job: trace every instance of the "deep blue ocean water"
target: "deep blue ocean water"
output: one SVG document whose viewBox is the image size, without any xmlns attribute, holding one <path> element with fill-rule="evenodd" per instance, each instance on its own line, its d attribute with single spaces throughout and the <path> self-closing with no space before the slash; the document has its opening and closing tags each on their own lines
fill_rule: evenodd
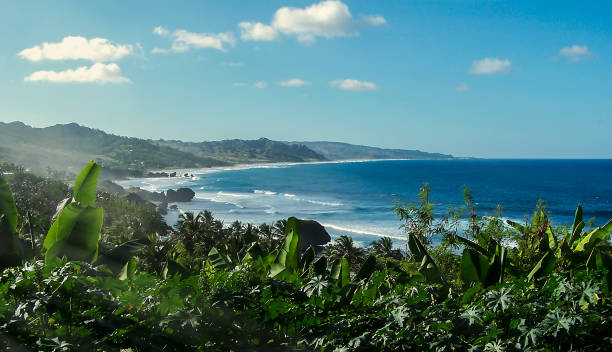
<svg viewBox="0 0 612 352">
<path fill-rule="evenodd" d="M 180 187 L 191 187 L 197 194 L 192 202 L 178 204 L 180 211 L 212 210 L 214 216 L 223 220 L 228 224 L 236 220 L 258 224 L 292 216 L 317 220 L 324 225 L 333 237 L 348 233 L 361 244 L 367 244 L 383 235 L 394 237 L 399 245 L 405 236 L 399 228 L 401 224 L 393 212 L 394 202 L 398 200 L 404 203 L 417 202 L 416 196 L 422 183 L 429 182 L 431 189 L 431 199 L 438 214 L 445 213 L 449 206 L 463 206 L 462 187 L 470 186 L 479 214 L 492 214 L 499 203 L 503 206 L 503 217 L 523 221 L 525 216 L 532 213 L 539 198 L 544 200 L 556 224 L 571 223 L 578 202 L 583 204 L 586 218 L 595 217 L 598 225 L 612 218 L 612 160 L 487 160 L 406 160 L 270 165 L 251 167 L 193 171 L 195 178 L 155 178 L 135 179 L 119 182 L 124 186 L 134 186 L 157 191 Z M 167 221 L 172 224 L 177 220 L 179 212 L 168 213 Z"/>
</svg>

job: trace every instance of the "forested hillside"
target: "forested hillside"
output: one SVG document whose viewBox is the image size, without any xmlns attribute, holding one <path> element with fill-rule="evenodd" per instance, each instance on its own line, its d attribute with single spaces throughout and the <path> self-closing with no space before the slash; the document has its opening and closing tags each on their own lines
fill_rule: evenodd
<svg viewBox="0 0 612 352">
<path fill-rule="evenodd" d="M 155 141 L 155 145 L 171 147 L 204 158 L 214 157 L 228 162 L 235 163 L 272 162 L 298 162 L 319 161 L 326 160 L 325 157 L 302 144 L 288 144 L 270 140 L 266 138 L 261 138 L 257 140 L 246 140 L 236 139 L 195 143 L 191 142 L 171 141 Z"/>
<path fill-rule="evenodd" d="M 75 123 L 67 124 L 60 124 L 44 128 L 34 128 L 20 122 L 4 123 L 0 122 L 0 161 L 11 162 L 22 165 L 39 173 L 46 173 L 47 169 L 60 170 L 69 174 L 76 174 L 82 164 L 94 160 L 107 172 L 111 171 L 115 175 L 137 175 L 147 170 L 153 170 L 177 168 L 202 168 L 247 163 L 304 162 L 331 160 L 364 159 L 450 159 L 451 155 L 423 152 L 416 150 L 387 149 L 332 142 L 281 142 L 262 138 L 255 140 L 245 140 L 237 139 L 217 141 L 187 142 L 172 140 L 150 140 L 113 135 L 103 131 L 82 126 Z"/>
<path fill-rule="evenodd" d="M 141 170 L 167 168 L 206 167 L 228 165 L 226 162 L 212 158 L 201 157 L 169 147 L 157 145 L 147 140 L 117 136 L 98 130 L 85 127 L 74 123 L 43 128 L 33 128 L 22 123 L 16 122 L 6 124 L 0 123 L 0 161 L 12 162 L 23 165 L 38 171 L 43 171 L 48 168 L 76 173 L 84 163 L 94 160 L 105 168 Z"/>
<path fill-rule="evenodd" d="M 302 144 L 325 157 L 326 159 L 333 160 L 362 159 L 451 159 L 454 157 L 449 154 L 434 153 L 424 152 L 419 150 L 389 149 L 344 143 L 336 142 L 289 142 L 294 143 Z"/>
</svg>

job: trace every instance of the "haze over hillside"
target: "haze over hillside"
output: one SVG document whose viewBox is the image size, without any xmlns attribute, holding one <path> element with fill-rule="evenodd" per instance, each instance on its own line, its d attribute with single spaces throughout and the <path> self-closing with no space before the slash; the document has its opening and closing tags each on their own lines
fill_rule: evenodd
<svg viewBox="0 0 612 352">
<path fill-rule="evenodd" d="M 450 159 L 454 157 L 450 154 L 432 153 L 425 152 L 418 150 L 388 149 L 337 142 L 314 141 L 316 142 L 289 142 L 292 143 L 298 143 L 303 145 L 322 155 L 327 159 L 332 160 L 363 159 Z"/>
<path fill-rule="evenodd" d="M 453 156 L 414 150 L 386 149 L 332 142 L 282 142 L 261 138 L 257 140 L 243 140 L 239 139 L 203 142 L 187 142 L 171 140 L 149 140 L 113 135 L 103 131 L 82 126 L 75 123 L 61 124 L 43 128 L 35 128 L 20 122 L 4 123 L 0 122 L 0 160 L 20 164 L 40 172 L 48 168 L 74 173 L 85 163 L 91 160 L 97 161 L 107 170 L 113 170 L 117 173 L 132 174 L 148 170 L 175 168 L 202 168 L 247 163 L 305 162 L 331 160 L 396 158 L 401 159 L 447 159 Z"/>
</svg>

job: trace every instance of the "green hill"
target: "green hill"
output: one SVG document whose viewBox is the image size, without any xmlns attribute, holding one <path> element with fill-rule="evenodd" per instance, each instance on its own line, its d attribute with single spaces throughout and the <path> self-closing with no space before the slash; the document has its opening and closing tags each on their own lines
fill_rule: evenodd
<svg viewBox="0 0 612 352">
<path fill-rule="evenodd" d="M 265 138 L 261 138 L 257 140 L 243 140 L 237 139 L 217 141 L 202 142 L 198 143 L 175 141 L 155 141 L 155 145 L 171 147 L 201 157 L 215 158 L 234 163 L 277 162 L 297 162 L 320 161 L 328 159 L 302 144 L 287 144 L 282 142 L 274 141 Z"/>
<path fill-rule="evenodd" d="M 112 170 L 116 173 L 140 172 L 146 170 L 174 168 L 199 168 L 231 165 L 237 163 L 270 162 L 292 162 L 325 160 L 322 156 L 303 146 L 287 144 L 266 139 L 252 140 L 231 140 L 215 142 L 191 143 L 176 141 L 154 141 L 113 135 L 100 130 L 88 128 L 74 123 L 64 125 L 60 124 L 44 128 L 33 128 L 21 122 L 4 123 L 0 122 L 0 161 L 7 161 L 26 166 L 36 171 L 43 172 L 48 168 L 75 173 L 88 161 L 95 160 L 107 170 Z"/>
<path fill-rule="evenodd" d="M 81 126 L 75 123 L 61 124 L 43 128 L 35 128 L 20 122 L 4 123 L 0 122 L 0 161 L 11 162 L 25 166 L 39 173 L 45 172 L 48 168 L 73 174 L 77 172 L 83 164 L 93 160 L 102 165 L 106 175 L 119 176 L 138 175 L 147 170 L 153 170 L 177 168 L 200 168 L 231 165 L 241 163 L 308 162 L 314 161 L 358 159 L 450 159 L 451 155 L 423 152 L 415 150 L 386 149 L 333 142 L 280 142 L 262 138 L 255 140 L 243 140 L 237 139 L 217 141 L 187 142 L 172 140 L 149 140 L 113 135 L 100 130 Z"/>
<path fill-rule="evenodd" d="M 393 149 L 387 149 L 336 142 L 288 142 L 291 143 L 298 143 L 303 145 L 322 155 L 327 159 L 332 160 L 367 159 L 451 159 L 454 157 L 449 154 L 431 153 L 415 150 Z"/>
</svg>

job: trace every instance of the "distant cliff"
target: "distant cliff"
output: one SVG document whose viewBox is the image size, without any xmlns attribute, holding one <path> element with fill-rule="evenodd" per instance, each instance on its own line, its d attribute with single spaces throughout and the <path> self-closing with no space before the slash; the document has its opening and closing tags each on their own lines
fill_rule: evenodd
<svg viewBox="0 0 612 352">
<path fill-rule="evenodd" d="M 454 157 L 449 154 L 431 153 L 415 150 L 393 149 L 387 149 L 336 142 L 288 142 L 291 143 L 297 143 L 305 146 L 320 154 L 329 160 L 367 159 L 451 159 Z"/>
</svg>

